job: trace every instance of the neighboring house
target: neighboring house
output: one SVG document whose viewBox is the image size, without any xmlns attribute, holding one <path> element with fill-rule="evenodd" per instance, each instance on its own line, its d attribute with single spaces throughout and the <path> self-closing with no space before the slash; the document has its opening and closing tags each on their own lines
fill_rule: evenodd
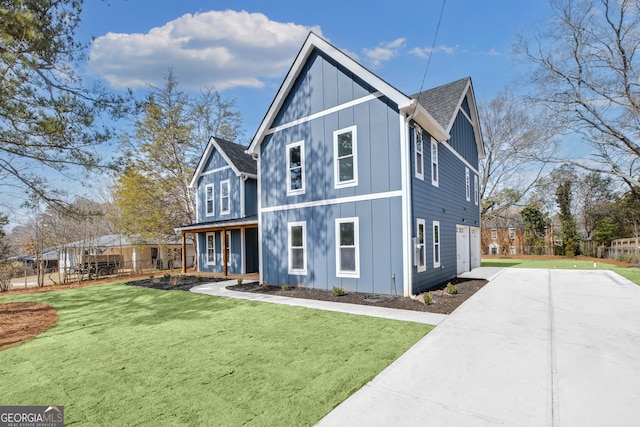
<svg viewBox="0 0 640 427">
<path fill-rule="evenodd" d="M 198 270 L 204 272 L 217 272 L 225 275 L 253 273 L 258 271 L 258 221 L 256 161 L 249 155 L 245 153 L 245 147 L 219 138 L 211 137 L 195 171 L 190 187 L 196 191 L 196 223 L 176 229 L 182 233 L 183 239 L 186 233 L 194 233 L 197 244 L 197 262 Z"/>
<path fill-rule="evenodd" d="M 88 256 L 95 255 L 119 255 L 122 259 L 122 268 L 134 270 L 153 268 L 163 269 L 170 268 L 180 268 L 183 251 L 182 245 L 177 241 L 173 241 L 154 244 L 141 244 L 133 242 L 124 235 L 114 234 L 72 242 L 58 247 L 59 260 L 58 261 L 61 271 L 71 271 Z M 195 250 L 189 246 L 186 253 L 186 266 L 192 266 L 195 255 Z"/>
<path fill-rule="evenodd" d="M 248 152 L 257 158 L 260 265 L 260 282 L 276 285 L 287 284 L 326 289 L 336 286 L 351 291 L 385 294 L 416 294 L 480 265 L 480 225 L 478 163 L 484 151 L 471 79 L 465 78 L 409 97 L 366 69 L 346 54 L 312 32 L 303 45 L 251 143 Z M 219 162 L 199 171 L 198 196 L 201 205 L 205 198 L 202 170 L 213 171 L 225 166 Z M 199 237 L 199 259 L 204 241 Z M 199 207 L 200 221 L 204 211 Z M 215 237 L 217 254 L 219 238 Z"/>
<path fill-rule="evenodd" d="M 554 255 L 554 236 L 553 227 L 547 227 L 543 242 L 537 247 L 528 246 L 524 224 L 521 214 L 523 208 L 517 207 L 512 207 L 495 214 L 490 211 L 483 220 L 482 237 L 482 243 L 483 253 L 490 255 Z"/>
</svg>

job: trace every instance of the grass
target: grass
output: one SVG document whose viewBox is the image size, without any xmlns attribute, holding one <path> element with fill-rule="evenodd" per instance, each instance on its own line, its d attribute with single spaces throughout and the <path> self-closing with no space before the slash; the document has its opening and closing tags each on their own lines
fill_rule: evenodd
<svg viewBox="0 0 640 427">
<path fill-rule="evenodd" d="M 433 328 L 418 324 L 271 304 L 229 299 L 178 291 L 161 291 L 112 284 L 42 294 L 0 297 L 0 303 L 14 301 L 36 301 L 51 304 L 58 310 L 58 324 L 31 341 L 0 351 L 0 397 L 3 405 L 64 405 L 66 425 L 311 425 L 366 383 Z"/>
<path fill-rule="evenodd" d="M 538 259 L 512 259 L 494 259 L 482 261 L 482 266 L 489 267 L 535 268 L 554 269 L 571 269 L 594 270 L 594 262 L 591 260 L 582 260 L 578 258 Z M 604 259 L 602 261 L 598 261 L 596 265 L 598 270 L 610 270 L 615 272 L 637 284 L 640 285 L 640 268 L 633 268 L 606 263 Z"/>
</svg>

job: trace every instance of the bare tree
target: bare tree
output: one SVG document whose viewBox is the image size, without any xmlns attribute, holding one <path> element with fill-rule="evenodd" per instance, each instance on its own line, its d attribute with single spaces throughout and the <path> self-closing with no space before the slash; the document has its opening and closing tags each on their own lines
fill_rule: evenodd
<svg viewBox="0 0 640 427">
<path fill-rule="evenodd" d="M 594 172 L 612 174 L 623 180 L 636 193 L 640 188 L 640 88 L 639 59 L 636 54 L 640 41 L 640 3 L 636 0 L 550 0 L 555 15 L 546 28 L 530 41 L 521 36 L 515 50 L 526 60 L 536 66 L 532 77 L 536 90 L 530 99 L 548 108 L 548 118 L 571 133 L 577 133 L 592 149 L 589 162 L 561 159 Z"/>
<path fill-rule="evenodd" d="M 520 202 L 532 188 L 546 167 L 549 159 L 553 156 L 556 150 L 553 127 L 548 126 L 540 120 L 540 115 L 528 105 L 517 99 L 505 90 L 500 93 L 488 103 L 480 105 L 480 109 L 486 153 L 486 158 L 480 163 L 482 211 L 483 216 L 493 216 Z"/>
</svg>

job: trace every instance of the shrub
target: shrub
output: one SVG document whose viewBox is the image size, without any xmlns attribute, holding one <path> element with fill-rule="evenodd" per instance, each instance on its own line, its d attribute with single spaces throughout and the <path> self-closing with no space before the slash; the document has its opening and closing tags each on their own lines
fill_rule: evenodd
<svg viewBox="0 0 640 427">
<path fill-rule="evenodd" d="M 288 285 L 283 284 L 282 286 L 281 284 L 281 289 L 284 291 L 288 291 L 290 288 L 290 286 Z"/>
<path fill-rule="evenodd" d="M 169 276 L 170 278 L 170 282 L 171 286 L 175 286 L 177 285 L 181 278 L 181 276 Z"/>
<path fill-rule="evenodd" d="M 237 285 L 242 285 L 243 281 L 243 278 L 238 278 L 237 281 Z"/>
<path fill-rule="evenodd" d="M 343 288 L 342 287 L 338 287 L 334 286 L 333 289 L 333 295 L 336 296 L 344 296 L 345 294 L 345 292 Z"/>
<path fill-rule="evenodd" d="M 575 246 L 573 242 L 569 241 L 566 245 L 565 247 L 565 251 L 564 255 L 567 257 L 572 258 L 575 256 Z"/>
<path fill-rule="evenodd" d="M 203 276 L 199 275 L 198 274 L 195 278 L 197 282 L 202 282 L 204 280 Z"/>
<path fill-rule="evenodd" d="M 431 305 L 433 302 L 432 296 L 430 292 L 427 292 L 423 294 L 423 299 L 425 304 L 427 305 Z"/>
<path fill-rule="evenodd" d="M 169 273 L 165 273 L 163 276 L 163 278 L 168 280 L 169 278 L 170 280 L 171 276 Z"/>
<path fill-rule="evenodd" d="M 446 292 L 451 295 L 454 295 L 458 293 L 458 289 L 455 285 L 450 282 L 448 282 L 446 288 Z"/>
</svg>

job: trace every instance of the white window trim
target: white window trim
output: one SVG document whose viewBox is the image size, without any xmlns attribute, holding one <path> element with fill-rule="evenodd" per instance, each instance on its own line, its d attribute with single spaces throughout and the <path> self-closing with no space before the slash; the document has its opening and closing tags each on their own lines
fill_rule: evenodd
<svg viewBox="0 0 640 427">
<path fill-rule="evenodd" d="M 424 180 L 424 145 L 423 132 L 420 127 L 416 126 L 414 129 L 414 161 L 415 175 L 417 179 Z M 420 146 L 420 150 L 418 150 L 418 137 L 421 142 Z M 418 154 L 420 154 L 420 162 L 418 159 Z"/>
<path fill-rule="evenodd" d="M 352 217 L 350 218 L 335 218 L 335 241 L 336 263 L 336 277 L 351 278 L 360 278 L 360 265 L 359 242 L 359 217 Z M 343 271 L 339 268 L 341 264 L 340 259 L 341 248 L 340 241 L 340 223 L 354 223 L 354 236 L 355 258 L 355 271 Z"/>
<path fill-rule="evenodd" d="M 305 185 L 306 177 L 305 164 L 304 145 L 304 141 L 300 141 L 291 143 L 286 146 L 286 162 L 287 184 L 287 195 L 290 196 L 297 195 L 305 193 Z M 291 188 L 291 179 L 290 156 L 290 150 L 296 147 L 300 147 L 301 168 L 301 172 L 302 184 L 301 188 L 293 190 Z"/>
<path fill-rule="evenodd" d="M 337 130 L 333 132 L 334 162 L 334 187 L 335 189 L 350 187 L 358 185 L 358 171 L 357 142 L 357 127 L 356 125 Z M 352 180 L 340 182 L 339 179 L 338 142 L 338 136 L 348 132 L 352 132 L 352 145 L 353 167 L 353 178 Z"/>
<path fill-rule="evenodd" d="M 305 220 L 300 222 L 294 222 L 288 223 L 288 241 L 287 245 L 288 251 L 288 273 L 291 275 L 307 275 L 307 247 L 306 228 L 306 224 Z M 302 239 L 303 261 L 303 269 L 296 269 L 292 268 L 292 250 L 293 248 L 291 244 L 292 242 L 291 235 L 292 237 L 292 228 L 302 226 Z"/>
<path fill-rule="evenodd" d="M 441 243 L 442 245 L 440 222 L 438 221 L 433 221 L 432 233 L 433 253 L 434 268 L 439 268 L 441 265 Z M 438 231 L 437 232 L 438 238 L 436 244 L 436 226 Z"/>
<path fill-rule="evenodd" d="M 439 151 L 438 145 L 435 139 L 431 138 L 431 177 L 433 186 L 438 187 L 439 185 L 439 156 L 438 149 Z M 435 179 L 434 177 L 435 174 Z"/>
<path fill-rule="evenodd" d="M 220 203 L 220 213 L 221 215 L 225 214 L 229 214 L 231 209 L 231 197 L 230 180 L 228 179 L 220 182 L 220 195 L 219 199 Z M 228 201 L 227 208 L 225 211 L 223 208 L 223 191 L 222 189 L 225 184 L 227 187 L 227 195 Z"/>
<path fill-rule="evenodd" d="M 509 239 L 513 239 L 512 240 L 516 238 L 516 229 L 512 227 L 511 226 L 508 230 L 509 235 Z"/>
<path fill-rule="evenodd" d="M 208 265 L 216 265 L 216 232 L 207 232 L 205 238 L 205 251 L 206 255 L 205 257 L 207 266 Z M 209 236 L 213 236 L 213 261 L 209 260 Z"/>
<path fill-rule="evenodd" d="M 417 248 L 416 254 L 419 250 L 422 254 L 423 263 L 421 266 L 418 258 L 416 263 L 418 272 L 422 272 L 426 271 L 427 267 L 426 266 L 427 262 L 426 251 L 426 238 L 427 232 L 426 227 L 426 223 L 424 219 L 417 219 L 416 228 L 416 239 L 418 245 L 422 245 Z M 420 235 L 419 231 L 421 225 L 423 229 L 423 241 L 421 244 L 419 240 L 420 239 Z"/>
<path fill-rule="evenodd" d="M 474 202 L 477 207 L 479 203 L 479 180 L 478 176 L 474 174 Z"/>
<path fill-rule="evenodd" d="M 470 172 L 469 168 L 465 167 L 465 193 L 466 201 L 470 203 L 471 192 L 470 185 Z"/>
<path fill-rule="evenodd" d="M 495 241 L 496 240 L 498 239 L 498 230 L 496 228 L 492 228 L 491 231 L 491 239 Z"/>
<path fill-rule="evenodd" d="M 215 184 L 208 184 L 206 185 L 205 186 L 205 216 L 215 216 Z M 211 202 L 211 208 L 212 208 L 211 212 L 209 212 L 208 207 L 209 203 L 208 205 L 209 199 L 207 198 L 208 194 L 208 190 L 210 187 L 212 191 L 211 194 L 212 195 Z"/>
</svg>

